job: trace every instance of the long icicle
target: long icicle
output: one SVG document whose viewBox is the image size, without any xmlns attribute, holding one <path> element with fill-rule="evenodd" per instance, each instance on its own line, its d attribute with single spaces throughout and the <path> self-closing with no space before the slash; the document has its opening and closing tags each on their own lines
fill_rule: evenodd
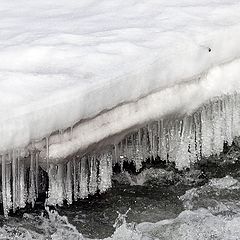
<svg viewBox="0 0 240 240">
<path fill-rule="evenodd" d="M 6 169 L 5 175 L 6 177 L 6 196 L 7 206 L 8 212 L 12 207 L 12 199 L 11 182 L 12 175 L 11 172 L 12 174 L 11 165 L 11 155 L 9 152 L 9 160 L 10 160 L 8 164 L 5 165 Z"/>
<path fill-rule="evenodd" d="M 9 211 L 7 203 L 6 188 L 6 168 L 5 155 L 3 155 L 1 156 L 2 164 L 2 194 L 3 206 L 4 216 L 7 218 L 8 217 L 8 213 Z"/>
<path fill-rule="evenodd" d="M 90 171 L 89 188 L 89 194 L 94 195 L 97 191 L 97 169 L 96 156 L 94 155 L 90 157 Z"/>
<path fill-rule="evenodd" d="M 72 193 L 72 168 L 70 160 L 67 164 L 66 178 L 65 185 L 65 199 L 66 199 L 68 204 L 72 204 L 72 196 L 73 198 Z"/>
<path fill-rule="evenodd" d="M 74 157 L 73 162 L 73 189 L 74 201 L 77 201 L 79 193 L 78 192 L 78 188 L 77 173 L 77 166 L 76 168 L 77 164 L 76 157 Z"/>
<path fill-rule="evenodd" d="M 82 199 L 87 197 L 89 193 L 88 190 L 88 175 L 87 162 L 87 158 L 85 155 L 79 162 L 79 179 L 79 198 L 81 198 Z"/>
<path fill-rule="evenodd" d="M 12 156 L 12 190 L 13 212 L 15 212 L 18 206 L 18 178 L 17 171 L 16 167 L 17 169 L 16 156 L 15 151 L 13 151 Z"/>
<path fill-rule="evenodd" d="M 39 151 L 36 151 L 35 160 L 35 189 L 36 199 L 38 196 L 39 192 L 38 185 L 39 169 Z"/>
<path fill-rule="evenodd" d="M 18 194 L 19 206 L 20 208 L 24 208 L 26 205 L 26 196 L 25 179 L 25 166 L 24 161 L 21 161 L 20 156 L 20 151 L 19 149 L 17 156 L 18 174 Z"/>
<path fill-rule="evenodd" d="M 36 200 L 35 185 L 36 180 L 35 179 L 35 173 L 34 169 L 35 165 L 35 153 L 33 149 L 30 152 L 30 163 L 29 180 L 29 187 L 28 202 L 32 204 L 32 207 L 34 207 L 35 201 Z"/>
</svg>

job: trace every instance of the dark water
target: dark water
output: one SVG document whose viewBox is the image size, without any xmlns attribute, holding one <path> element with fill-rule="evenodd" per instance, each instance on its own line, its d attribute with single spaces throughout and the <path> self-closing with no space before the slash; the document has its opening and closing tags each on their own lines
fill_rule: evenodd
<svg viewBox="0 0 240 240">
<path fill-rule="evenodd" d="M 147 222 L 155 223 L 165 219 L 172 219 L 177 217 L 180 213 L 186 209 L 183 201 L 178 198 L 183 195 L 188 190 L 198 187 L 202 190 L 201 186 L 206 185 L 214 178 L 223 178 L 226 176 L 231 176 L 238 180 L 240 176 L 240 161 L 238 160 L 239 154 L 238 148 L 234 146 L 218 157 L 211 157 L 202 162 L 193 170 L 181 173 L 172 169 L 168 170 L 152 168 L 145 170 L 147 173 L 139 178 L 138 185 L 132 186 L 128 184 L 118 184 L 124 182 L 129 182 L 124 174 L 119 177 L 115 183 L 113 188 L 105 194 L 85 200 L 79 201 L 72 206 L 63 208 L 58 210 L 61 214 L 66 215 L 71 223 L 85 236 L 93 238 L 104 238 L 112 235 L 115 230 L 113 226 L 118 215 L 117 212 L 124 213 L 129 209 L 127 216 L 127 222 L 132 222 L 136 223 Z M 196 199 L 191 199 L 192 203 L 196 205 L 194 209 L 202 207 L 208 208 L 218 203 L 216 199 L 224 201 L 240 200 L 240 192 L 229 190 L 215 191 L 211 188 L 205 188 L 202 192 Z M 134 180 L 134 176 L 131 178 Z"/>
<path fill-rule="evenodd" d="M 184 194 L 187 187 L 185 186 L 166 186 L 150 185 L 140 186 L 118 185 L 107 193 L 94 199 L 79 201 L 72 206 L 59 210 L 60 213 L 67 216 L 70 222 L 77 227 L 77 228 L 83 235 L 94 238 L 102 238 L 110 236 L 113 234 L 114 230 L 113 226 L 118 215 L 116 211 L 123 213 L 130 209 L 127 215 L 127 221 L 139 223 L 142 222 L 156 222 L 164 219 L 175 218 L 178 214 L 184 210 L 182 202 L 178 197 Z"/>
</svg>

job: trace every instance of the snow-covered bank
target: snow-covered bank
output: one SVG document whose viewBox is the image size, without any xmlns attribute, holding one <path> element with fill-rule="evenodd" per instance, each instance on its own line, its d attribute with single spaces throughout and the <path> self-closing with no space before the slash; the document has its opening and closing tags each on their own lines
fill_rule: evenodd
<svg viewBox="0 0 240 240">
<path fill-rule="evenodd" d="M 184 108 L 192 103 L 192 94 L 197 102 L 205 101 L 205 94 L 195 95 L 199 86 L 192 83 L 188 88 L 197 88 L 187 92 L 188 85 L 178 90 L 176 84 L 193 80 L 217 66 L 233 60 L 240 56 L 239 40 L 240 36 L 240 4 L 235 1 L 203 1 L 199 3 L 193 0 L 177 1 L 137 1 L 131 0 L 127 2 L 106 0 L 98 1 L 50 1 L 32 2 L 22 0 L 18 1 L 1 1 L 1 22 L 0 51 L 1 55 L 0 72 L 0 95 L 1 99 L 0 112 L 0 153 L 14 148 L 25 147 L 32 141 L 40 140 L 56 131 L 68 128 L 82 120 L 86 121 L 81 133 L 63 155 L 76 150 L 76 145 L 83 148 L 90 144 L 135 125 L 162 115 L 177 108 Z M 236 87 L 232 81 L 232 73 L 227 73 L 231 76 L 214 80 L 224 93 L 226 85 L 232 89 Z M 125 120 L 120 122 L 116 121 L 120 113 L 110 112 L 112 114 L 96 116 L 105 111 L 113 108 L 122 109 Z M 145 117 L 131 114 L 136 111 L 145 111 L 144 104 L 151 106 Z M 211 88 L 214 93 L 216 86 L 210 85 L 212 79 L 207 75 L 210 79 L 202 89 Z M 60 154 L 56 146 L 51 146 L 53 157 Z M 151 100 L 153 92 L 161 93 L 158 100 Z M 172 105 L 172 101 L 180 99 L 179 106 Z M 155 104 L 160 105 L 157 113 L 154 108 Z M 233 77 L 240 74 L 235 74 L 237 69 L 233 69 Z M 102 131 L 94 131 L 101 126 Z M 146 103 L 141 101 L 145 95 Z M 138 99 L 138 105 L 134 104 Z"/>
<path fill-rule="evenodd" d="M 240 3 L 233 0 L 229 1 L 215 0 L 197 2 L 193 0 L 174 1 L 160 0 L 127 1 L 115 0 L 71 1 L 57 0 L 30 2 L 26 0 L 3 1 L 0 6 L 0 58 L 0 154 L 2 169 L 2 191 L 5 216 L 11 208 L 15 210 L 28 202 L 33 205 L 38 195 L 39 175 L 39 164 L 45 169 L 49 176 L 48 204 L 62 204 L 64 199 L 69 203 L 76 199 L 85 197 L 98 191 L 104 192 L 111 186 L 112 166 L 116 163 L 122 165 L 124 161 L 134 162 L 137 172 L 142 166 L 142 162 L 149 158 L 155 159 L 158 155 L 162 160 L 174 162 L 179 170 L 190 166 L 204 157 L 221 153 L 224 141 L 231 145 L 233 138 L 240 135 L 240 46 Z"/>
<path fill-rule="evenodd" d="M 111 110 L 105 112 L 94 118 L 79 124 L 78 126 L 62 135 L 61 142 L 55 143 L 53 142 L 60 139 L 56 135 L 52 136 L 52 142 L 50 136 L 51 145 L 49 149 L 49 157 L 53 159 L 65 157 L 79 150 L 83 150 L 90 145 L 110 136 L 118 134 L 127 129 L 136 128 L 147 123 L 155 120 L 167 118 L 166 116 L 174 115 L 181 117 L 186 114 L 189 115 L 202 105 L 216 97 L 223 99 L 224 95 L 238 93 L 240 90 L 240 83 L 239 79 L 240 73 L 240 60 L 235 60 L 235 61 L 213 68 L 208 72 L 200 76 L 189 82 L 176 85 L 158 92 L 153 93 L 134 102 L 123 104 Z M 117 145 L 119 141 L 119 138 L 111 140 Z"/>
</svg>

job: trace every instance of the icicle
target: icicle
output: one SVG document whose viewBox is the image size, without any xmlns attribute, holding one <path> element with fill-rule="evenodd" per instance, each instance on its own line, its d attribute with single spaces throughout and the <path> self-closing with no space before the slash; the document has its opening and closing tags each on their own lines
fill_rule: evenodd
<svg viewBox="0 0 240 240">
<path fill-rule="evenodd" d="M 223 145 L 224 139 L 223 135 L 224 123 L 222 116 L 221 105 L 220 106 L 221 102 L 219 101 L 214 101 L 216 102 L 212 102 L 212 112 L 213 130 L 213 137 L 212 152 L 213 156 L 215 154 L 219 155 L 223 150 Z"/>
<path fill-rule="evenodd" d="M 50 138 L 46 137 L 46 158 L 47 170 L 48 175 L 49 173 L 49 139 Z"/>
<path fill-rule="evenodd" d="M 168 151 L 167 155 L 167 159 L 170 163 L 171 162 L 175 161 L 176 157 L 176 152 L 174 151 L 175 149 L 175 140 L 176 142 L 175 135 L 175 130 L 174 121 L 169 121 L 166 131 L 167 133 L 167 151 Z"/>
<path fill-rule="evenodd" d="M 97 191 L 98 184 L 97 183 L 97 164 L 95 155 L 94 155 L 90 157 L 90 171 L 89 188 L 89 194 L 94 195 Z"/>
<path fill-rule="evenodd" d="M 107 159 L 108 171 L 108 187 L 111 188 L 112 186 L 112 178 L 113 172 L 112 157 L 112 153 L 109 152 L 107 155 Z"/>
<path fill-rule="evenodd" d="M 63 181 L 64 177 L 63 170 L 63 164 L 61 163 L 56 165 L 52 164 L 49 165 L 49 185 L 48 198 L 46 202 L 49 205 L 57 205 L 61 206 L 63 204 L 64 196 L 64 185 Z"/>
<path fill-rule="evenodd" d="M 4 216 L 7 217 L 8 217 L 9 210 L 11 209 L 13 205 L 12 204 L 11 184 L 11 164 L 6 164 L 6 156 L 4 155 L 1 156 L 2 164 L 2 196 L 3 206 Z M 10 152 L 8 156 L 10 161 L 8 162 L 11 162 L 12 161 Z"/>
<path fill-rule="evenodd" d="M 12 178 L 11 174 L 12 170 L 11 169 L 11 165 L 10 163 L 8 164 L 6 164 L 6 182 L 5 180 L 6 186 L 6 197 L 7 205 L 7 209 L 11 209 L 12 207 L 12 198 L 11 183 L 11 176 Z M 9 152 L 9 161 L 10 159 L 9 163 L 11 161 L 11 156 Z"/>
<path fill-rule="evenodd" d="M 240 124 L 240 103 L 239 105 L 240 101 L 239 102 L 240 98 L 239 94 L 235 93 L 233 97 L 233 127 L 232 131 L 233 137 L 237 137 L 240 136 L 240 126 L 239 128 Z"/>
<path fill-rule="evenodd" d="M 207 104 L 205 107 L 204 105 L 201 112 L 201 116 L 202 136 L 202 156 L 205 157 L 209 157 L 212 153 L 212 146 L 213 134 L 213 130 L 211 116 L 212 115 L 211 110 Z"/>
<path fill-rule="evenodd" d="M 233 138 L 232 134 L 233 118 L 232 114 L 233 114 L 232 106 L 231 101 L 231 96 L 226 96 L 224 99 L 223 103 L 223 107 L 225 115 L 225 137 L 224 137 L 226 142 L 227 142 L 229 146 L 232 144 Z"/>
<path fill-rule="evenodd" d="M 129 149 L 129 156 L 130 154 L 129 159 L 131 163 L 133 159 L 135 154 L 135 148 L 134 144 L 135 140 L 135 133 L 134 133 L 132 134 L 131 134 L 129 138 L 130 138 L 128 149 Z"/>
<path fill-rule="evenodd" d="M 196 131 L 194 121 L 194 116 L 190 116 L 189 119 L 189 125 L 190 125 L 188 141 L 189 141 L 189 149 L 188 147 L 189 158 L 190 166 L 197 162 L 198 160 L 198 155 L 196 145 Z"/>
<path fill-rule="evenodd" d="M 151 155 L 150 156 L 149 145 L 150 147 L 148 136 L 148 132 L 147 128 L 143 128 L 142 131 L 142 137 L 141 141 L 142 147 L 142 155 L 143 161 L 146 161 L 148 157 L 149 158 Z"/>
<path fill-rule="evenodd" d="M 196 155 L 197 161 L 200 161 L 201 157 L 201 120 L 199 112 L 196 112 L 193 116 L 194 125 L 195 129 L 195 139 Z"/>
<path fill-rule="evenodd" d="M 124 145 L 122 140 L 119 145 L 120 145 L 119 148 L 119 153 L 120 151 L 119 157 L 119 161 L 121 169 L 121 172 L 123 172 L 123 165 L 125 157 L 124 154 Z"/>
<path fill-rule="evenodd" d="M 168 160 L 172 162 L 177 161 L 175 160 L 179 157 L 177 156 L 179 153 L 179 148 L 183 146 L 182 145 L 185 140 L 186 136 L 183 137 L 183 127 L 184 121 L 182 120 L 174 120 L 176 121 L 172 121 L 172 126 L 171 131 L 169 137 L 169 147 Z"/>
<path fill-rule="evenodd" d="M 135 152 L 133 161 L 136 169 L 136 173 L 137 172 L 142 168 L 142 163 L 144 159 L 143 158 L 143 151 L 144 151 L 142 146 L 141 143 L 141 129 L 138 129 L 140 130 L 136 133 L 135 134 L 135 143 L 134 141 L 135 147 Z"/>
<path fill-rule="evenodd" d="M 39 169 L 39 153 L 37 150 L 35 158 L 35 189 L 36 199 L 38 196 L 39 191 L 38 187 L 38 183 Z"/>
<path fill-rule="evenodd" d="M 132 134 L 128 136 L 125 139 L 125 151 L 124 149 L 125 154 L 124 154 L 126 157 L 128 162 L 131 162 L 133 158 L 134 153 L 133 148 L 133 136 Z"/>
<path fill-rule="evenodd" d="M 99 156 L 99 187 L 100 193 L 102 193 L 104 192 L 112 186 L 111 180 L 112 174 L 112 157 L 110 153 L 104 153 Z"/>
<path fill-rule="evenodd" d="M 118 144 L 114 144 L 114 156 L 113 163 L 114 165 L 118 163 L 120 156 Z"/>
<path fill-rule="evenodd" d="M 19 152 L 15 150 L 14 150 L 12 154 L 12 196 L 13 208 L 12 206 L 13 212 L 15 212 L 17 208 L 25 207 L 25 199 L 22 200 L 21 197 L 21 182 L 20 173 Z M 25 193 L 23 190 L 23 194 L 25 197 Z M 24 189 L 25 191 L 25 188 Z"/>
<path fill-rule="evenodd" d="M 68 204 L 72 204 L 72 196 L 73 198 L 72 193 L 72 170 L 71 163 L 70 160 L 67 164 L 66 180 L 65 185 L 65 197 L 66 199 Z"/>
<path fill-rule="evenodd" d="M 6 168 L 5 155 L 3 155 L 1 156 L 2 164 L 2 196 L 3 206 L 4 216 L 7 217 L 8 217 L 9 209 L 7 199 L 6 181 Z"/>
<path fill-rule="evenodd" d="M 77 162 L 75 157 L 74 156 L 73 163 L 73 187 L 74 201 L 77 201 L 79 194 L 79 190 L 78 192 L 79 186 L 78 187 L 77 173 L 78 175 L 77 170 Z"/>
<path fill-rule="evenodd" d="M 189 117 L 187 116 L 182 120 L 181 124 L 181 128 L 180 141 L 179 149 L 176 155 L 176 161 L 175 159 L 176 166 L 178 169 L 182 169 L 188 167 L 190 167 L 189 145 L 191 126 L 191 121 Z"/>
<path fill-rule="evenodd" d="M 79 163 L 79 167 L 78 171 L 79 175 L 79 198 L 87 198 L 89 193 L 88 190 L 88 176 L 87 161 L 87 157 L 83 157 Z"/>
<path fill-rule="evenodd" d="M 167 150 L 166 135 L 164 125 L 164 120 L 159 120 L 158 123 L 158 128 L 159 134 L 158 132 L 159 137 L 159 141 L 158 154 L 160 158 L 162 161 L 167 160 Z"/>
<path fill-rule="evenodd" d="M 12 190 L 13 194 L 12 198 L 13 204 L 13 212 L 15 212 L 17 207 L 18 207 L 18 198 L 17 194 L 18 190 L 17 185 L 18 181 L 17 168 L 16 170 L 17 166 L 16 161 L 15 151 L 13 151 L 12 156 Z"/>
<path fill-rule="evenodd" d="M 25 170 L 24 161 L 21 161 L 20 158 L 20 152 L 19 150 L 17 158 L 18 170 L 18 188 L 19 207 L 22 208 L 24 208 L 26 205 L 26 196 L 25 179 Z"/>
<path fill-rule="evenodd" d="M 29 189 L 28 198 L 28 202 L 32 204 L 32 207 L 34 207 L 35 202 L 36 198 L 35 185 L 36 181 L 35 176 L 35 169 L 34 169 L 36 164 L 35 161 L 35 154 L 34 150 L 31 150 L 30 155 L 30 163 L 29 180 Z"/>
<path fill-rule="evenodd" d="M 157 150 L 158 144 L 157 134 L 158 132 L 158 125 L 155 123 L 153 123 L 148 125 L 149 140 L 150 146 L 150 153 L 154 160 L 157 157 L 158 149 Z"/>
</svg>

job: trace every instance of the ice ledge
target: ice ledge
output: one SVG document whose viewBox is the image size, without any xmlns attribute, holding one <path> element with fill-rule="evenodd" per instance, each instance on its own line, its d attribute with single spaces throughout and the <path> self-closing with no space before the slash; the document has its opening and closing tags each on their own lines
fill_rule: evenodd
<svg viewBox="0 0 240 240">
<path fill-rule="evenodd" d="M 240 83 L 239 79 L 240 73 L 240 59 L 235 60 L 213 68 L 207 72 L 196 78 L 191 81 L 185 82 L 148 95 L 135 102 L 129 102 L 118 106 L 110 110 L 103 112 L 94 118 L 82 121 L 64 130 L 60 130 L 41 140 L 32 141 L 27 147 L 21 146 L 21 156 L 28 155 L 28 150 L 34 148 L 38 149 L 41 153 L 41 157 L 40 161 L 45 162 L 47 157 L 49 161 L 57 162 L 78 152 L 79 155 L 82 155 L 94 148 L 96 149 L 104 145 L 112 144 L 117 144 L 126 133 L 130 132 L 134 129 L 138 128 L 149 122 L 165 118 L 170 115 L 189 115 L 209 100 L 216 97 L 240 92 Z M 6 154 L 13 149 L 19 149 L 12 145 L 12 149 L 4 149 L 1 154 Z"/>
<path fill-rule="evenodd" d="M 50 136 L 49 140 L 50 144 L 49 149 L 49 158 L 54 160 L 64 158 L 76 152 L 82 152 L 90 146 L 110 137 L 108 136 L 120 135 L 123 131 L 126 135 L 126 131 L 130 132 L 133 129 L 152 121 L 163 118 L 169 115 L 189 115 L 206 102 L 211 99 L 236 92 L 240 93 L 240 83 L 239 79 L 240 73 L 240 60 L 238 59 L 226 64 L 212 68 L 206 73 L 190 82 L 182 83 L 155 93 L 153 93 L 137 101 L 121 105 L 113 109 L 101 114 L 94 118 L 80 123 L 68 131 L 62 132 L 62 134 L 57 134 Z M 112 143 L 115 144 L 119 141 L 119 137 L 111 138 Z M 43 151 L 42 156 L 46 155 L 45 151 Z"/>
<path fill-rule="evenodd" d="M 65 199 L 69 205 L 74 200 L 87 197 L 92 194 L 105 192 L 111 185 L 112 169 L 115 164 L 122 166 L 125 161 L 132 162 L 138 172 L 142 168 L 142 164 L 147 158 L 165 160 L 173 163 L 180 170 L 191 166 L 205 157 L 222 153 L 224 143 L 232 144 L 235 137 L 240 136 L 240 94 L 238 82 L 238 61 L 211 70 L 208 74 L 190 83 L 185 83 L 145 97 L 136 102 L 123 105 L 102 114 L 95 118 L 77 125 L 63 132 L 58 132 L 39 142 L 32 142 L 30 146 L 22 151 L 12 150 L 0 155 L 2 166 L 2 199 L 5 217 L 9 211 L 24 207 L 27 202 L 34 205 L 39 193 L 47 190 L 39 188 L 43 172 L 39 166 L 45 169 L 49 180 L 47 205 L 62 205 Z"/>
</svg>

